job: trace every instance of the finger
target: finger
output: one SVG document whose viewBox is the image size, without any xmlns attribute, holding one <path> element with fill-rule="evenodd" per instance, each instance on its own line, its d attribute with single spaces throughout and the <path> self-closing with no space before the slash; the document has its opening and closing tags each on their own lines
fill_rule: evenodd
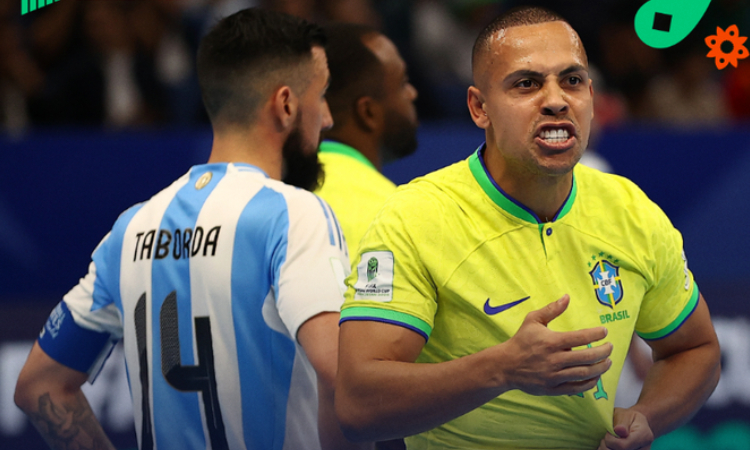
<svg viewBox="0 0 750 450">
<path fill-rule="evenodd" d="M 617 436 L 621 438 L 626 438 L 630 435 L 630 431 L 636 419 L 636 414 L 629 413 L 627 409 L 615 408 L 613 412 L 613 422 L 614 430 Z"/>
<path fill-rule="evenodd" d="M 611 360 L 608 359 L 596 364 L 588 366 L 578 366 L 564 369 L 558 372 L 551 377 L 551 383 L 554 385 L 560 385 L 564 383 L 572 383 L 591 380 L 596 380 L 604 374 L 610 368 L 612 364 Z"/>
<path fill-rule="evenodd" d="M 605 437 L 604 441 L 607 448 L 614 450 L 646 450 L 650 449 L 653 439 L 640 433 L 634 433 L 626 429 L 625 432 L 628 437 L 620 435 L 619 437 L 608 433 Z M 618 427 L 615 427 L 615 432 L 619 435 L 623 430 Z"/>
<path fill-rule="evenodd" d="M 567 308 L 569 304 L 570 298 L 568 294 L 566 294 L 555 302 L 550 303 L 541 309 L 531 312 L 526 316 L 526 320 L 536 322 L 546 326 L 554 319 L 562 314 Z"/>
<path fill-rule="evenodd" d="M 561 349 L 570 349 L 578 347 L 583 347 L 603 339 L 607 336 L 608 332 L 607 328 L 603 327 L 596 327 L 579 330 L 562 332 L 556 332 L 555 337 L 558 341 Z"/>
<path fill-rule="evenodd" d="M 614 346 L 611 343 L 607 342 L 599 346 L 570 351 L 559 352 L 553 356 L 553 363 L 561 369 L 568 367 L 591 365 L 601 362 L 610 357 Z"/>
<path fill-rule="evenodd" d="M 598 384 L 599 377 L 596 378 L 585 380 L 564 382 L 548 390 L 548 395 L 554 396 L 573 395 L 577 395 L 592 389 Z"/>
<path fill-rule="evenodd" d="M 648 444 L 644 442 L 639 442 L 635 440 L 631 439 L 623 438 L 619 438 L 613 435 L 608 433 L 605 437 L 604 441 L 606 449 L 611 450 L 638 450 L 642 449 Z"/>
<path fill-rule="evenodd" d="M 614 430 L 616 434 L 619 438 L 626 438 L 629 436 L 630 432 L 628 427 L 624 425 L 619 424 L 614 426 Z"/>
</svg>

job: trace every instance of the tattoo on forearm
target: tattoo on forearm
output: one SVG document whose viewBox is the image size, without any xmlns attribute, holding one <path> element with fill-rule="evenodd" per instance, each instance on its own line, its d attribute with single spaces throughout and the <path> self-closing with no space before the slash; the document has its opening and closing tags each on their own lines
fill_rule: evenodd
<svg viewBox="0 0 750 450">
<path fill-rule="evenodd" d="M 38 411 L 30 414 L 29 417 L 50 446 L 55 449 L 66 450 L 108 450 L 114 448 L 106 436 L 82 393 L 78 394 L 72 401 L 54 403 L 48 392 L 39 397 Z"/>
</svg>

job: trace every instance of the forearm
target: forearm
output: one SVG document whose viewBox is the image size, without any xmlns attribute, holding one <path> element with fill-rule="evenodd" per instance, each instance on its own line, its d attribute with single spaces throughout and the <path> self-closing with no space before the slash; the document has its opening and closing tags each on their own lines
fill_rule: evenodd
<svg viewBox="0 0 750 450">
<path fill-rule="evenodd" d="M 66 393 L 55 393 L 45 392 L 40 394 L 34 399 L 30 399 L 23 408 L 31 421 L 52 449 L 94 449 L 98 450 L 115 449 L 105 434 L 100 424 L 94 415 L 89 404 L 80 389 L 74 392 Z"/>
<path fill-rule="evenodd" d="M 33 346 L 28 358 L 18 377 L 14 400 L 18 407 L 24 411 L 52 449 L 82 449 L 115 450 L 103 431 L 80 387 L 87 380 L 87 374 L 66 367 L 52 359 L 43 351 L 37 342 Z"/>
<path fill-rule="evenodd" d="M 353 443 L 347 440 L 344 435 L 334 412 L 334 392 L 332 387 L 325 384 L 326 383 L 318 382 L 319 397 L 318 420 L 318 427 L 320 435 L 321 448 L 324 450 L 374 450 L 374 443 L 370 442 L 362 443 Z"/>
<path fill-rule="evenodd" d="M 560 333 L 549 330 L 545 325 L 566 310 L 570 298 L 566 295 L 559 300 L 528 314 L 518 332 L 507 341 L 453 360 L 436 363 L 415 363 L 426 341 L 419 334 L 402 327 L 372 321 L 346 322 L 341 325 L 341 343 L 336 392 L 336 413 L 347 436 L 353 440 L 384 440 L 412 435 L 431 429 L 469 412 L 509 390 L 519 389 L 533 395 L 574 395 L 594 388 L 601 374 L 610 368 L 611 344 L 607 343 L 593 347 L 588 344 L 602 340 L 607 334 L 603 327 Z"/>
<path fill-rule="evenodd" d="M 371 361 L 351 369 L 358 371 L 356 375 L 341 378 L 357 383 L 338 383 L 336 394 L 336 412 L 348 437 L 355 440 L 384 440 L 412 435 L 431 429 L 473 410 L 507 390 L 508 386 L 488 368 L 490 364 L 485 351 L 451 361 L 435 364 L 418 364 L 393 361 Z"/>
<path fill-rule="evenodd" d="M 644 414 L 655 437 L 663 435 L 686 423 L 701 407 L 716 387 L 720 374 L 720 352 L 718 342 L 714 341 L 657 361 L 653 365 L 646 378 L 639 400 L 632 408 Z"/>
</svg>

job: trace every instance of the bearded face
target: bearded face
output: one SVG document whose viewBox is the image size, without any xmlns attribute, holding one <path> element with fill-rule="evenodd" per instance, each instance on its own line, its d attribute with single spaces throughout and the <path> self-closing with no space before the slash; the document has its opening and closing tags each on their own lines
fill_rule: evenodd
<svg viewBox="0 0 750 450">
<path fill-rule="evenodd" d="M 401 115 L 395 111 L 390 114 L 386 115 L 385 129 L 382 139 L 382 151 L 383 163 L 391 162 L 413 154 L 418 146 L 417 135 L 418 123 L 408 117 Z"/>
<path fill-rule="evenodd" d="M 322 166 L 318 159 L 318 151 L 317 153 L 318 142 L 306 142 L 302 135 L 301 124 L 302 113 L 301 112 L 296 121 L 294 128 L 288 136 L 283 145 L 282 152 L 285 170 L 282 181 L 288 184 L 311 191 L 314 191 L 322 185 L 324 177 Z"/>
</svg>

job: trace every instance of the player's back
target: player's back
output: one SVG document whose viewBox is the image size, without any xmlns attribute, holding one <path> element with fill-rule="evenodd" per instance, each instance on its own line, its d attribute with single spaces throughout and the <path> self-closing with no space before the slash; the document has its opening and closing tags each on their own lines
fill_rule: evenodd
<svg viewBox="0 0 750 450">
<path fill-rule="evenodd" d="M 333 208 L 340 222 L 345 235 L 349 251 L 350 258 L 354 258 L 359 242 L 377 213 L 388 198 L 396 189 L 396 185 L 384 176 L 358 151 L 341 143 L 330 141 L 325 141 L 321 144 L 319 157 L 325 172 L 324 184 L 315 192 Z"/>
<path fill-rule="evenodd" d="M 295 248 L 304 237 L 295 237 L 295 223 L 305 223 L 305 216 L 329 214 L 325 205 L 312 194 L 269 179 L 253 166 L 237 164 L 213 164 L 193 167 L 190 172 L 145 203 L 135 206 L 123 214 L 94 254 L 98 282 L 108 294 L 95 302 L 92 310 L 111 300 L 121 315 L 127 365 L 134 404 L 136 428 L 141 449 L 161 448 L 178 449 L 271 449 L 318 448 L 317 427 L 317 397 L 315 373 L 293 335 L 307 317 L 303 308 L 278 295 L 280 284 L 290 283 Z"/>
</svg>

